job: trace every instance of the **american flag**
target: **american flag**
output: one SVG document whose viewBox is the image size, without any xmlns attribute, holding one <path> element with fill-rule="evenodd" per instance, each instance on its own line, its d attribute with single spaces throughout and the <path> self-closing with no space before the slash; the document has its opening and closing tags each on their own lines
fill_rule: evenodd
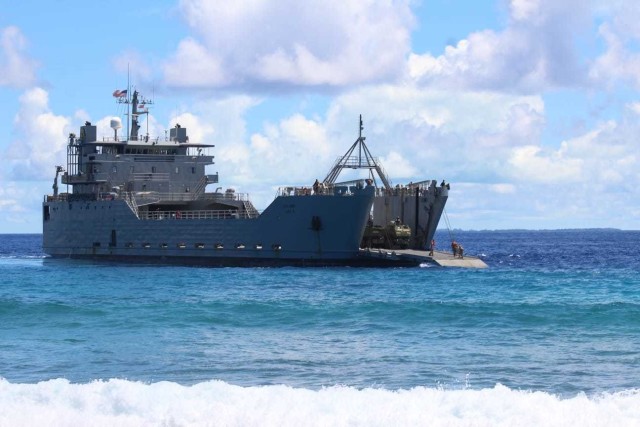
<svg viewBox="0 0 640 427">
<path fill-rule="evenodd" d="M 127 90 L 115 90 L 113 93 L 113 97 L 119 98 L 126 97 L 127 95 Z"/>
</svg>

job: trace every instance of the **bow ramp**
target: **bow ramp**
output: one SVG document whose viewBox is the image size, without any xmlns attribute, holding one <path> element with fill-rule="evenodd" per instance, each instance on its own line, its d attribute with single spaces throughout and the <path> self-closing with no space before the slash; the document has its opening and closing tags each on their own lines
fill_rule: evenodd
<svg viewBox="0 0 640 427">
<path fill-rule="evenodd" d="M 473 268 L 483 269 L 489 267 L 479 257 L 465 255 L 463 258 L 455 257 L 451 253 L 439 251 L 435 251 L 432 257 L 428 251 L 405 249 L 390 250 L 382 249 L 361 249 L 361 256 L 375 260 L 379 260 L 383 259 L 398 265 L 405 265 L 409 266 L 413 265 L 428 264 L 444 267 Z"/>
</svg>

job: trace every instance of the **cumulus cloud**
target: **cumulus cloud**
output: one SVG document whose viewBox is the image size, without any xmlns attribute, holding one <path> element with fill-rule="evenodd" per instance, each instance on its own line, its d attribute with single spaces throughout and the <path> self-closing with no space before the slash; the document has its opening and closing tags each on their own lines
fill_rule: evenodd
<svg viewBox="0 0 640 427">
<path fill-rule="evenodd" d="M 613 87 L 620 81 L 629 83 L 639 90 L 640 86 L 640 53 L 630 49 L 624 39 L 626 37 L 617 31 L 607 23 L 603 23 L 599 29 L 599 34 L 604 40 L 607 46 L 606 51 L 593 62 L 589 74 L 590 78 L 597 84 L 607 87 Z M 635 33 L 631 33 L 635 39 Z M 636 40 L 640 40 L 639 36 Z"/>
<path fill-rule="evenodd" d="M 202 122 L 200 118 L 193 114 L 185 112 L 174 117 L 169 121 L 172 123 L 178 124 L 182 127 L 185 127 L 189 129 L 189 143 L 204 144 L 209 143 L 214 132 L 214 128 L 209 124 Z"/>
<path fill-rule="evenodd" d="M 290 0 L 271 2 L 264 0 L 243 0 L 232 3 L 201 0 L 181 0 L 180 9 L 193 35 L 181 41 L 172 57 L 164 64 L 164 77 L 169 85 L 183 87 L 262 87 L 266 85 L 285 86 L 327 86 L 332 87 L 378 81 L 399 75 L 404 61 L 410 49 L 410 31 L 414 21 L 409 1 L 340 0 L 301 2 Z"/>
<path fill-rule="evenodd" d="M 218 163 L 213 167 L 220 172 L 221 184 L 253 193 L 258 206 L 265 207 L 271 199 L 276 186 L 288 184 L 303 185 L 325 177 L 337 158 L 343 154 L 358 137 L 358 116 L 363 114 L 366 142 L 373 155 L 379 158 L 394 184 L 425 179 L 444 179 L 455 182 L 475 179 L 493 184 L 504 184 L 505 168 L 513 147 L 537 143 L 544 121 L 544 104 L 538 96 L 520 96 L 485 93 L 454 92 L 385 85 L 363 88 L 349 92 L 335 98 L 324 114 L 309 116 L 296 113 L 278 120 L 264 123 L 261 128 L 249 134 L 243 118 L 258 101 L 247 98 L 231 97 L 223 100 L 197 103 L 191 107 L 191 123 L 179 122 L 187 127 L 190 135 L 207 133 L 206 141 L 216 143 L 215 153 Z M 338 180 L 345 180 L 367 175 L 345 172 Z M 204 124 L 212 127 L 204 133 Z M 508 186 L 494 188 L 507 191 Z"/>
<path fill-rule="evenodd" d="M 485 30 L 472 33 L 454 46 L 448 46 L 442 55 L 435 56 L 430 53 L 409 55 L 408 72 L 411 79 L 424 85 L 444 86 L 461 89 L 533 92 L 548 88 L 573 86 L 586 83 L 587 69 L 580 63 L 575 46 L 577 36 L 587 26 L 589 14 L 580 0 L 571 0 L 560 2 L 553 0 L 510 0 L 509 5 L 509 23 L 503 31 Z"/>
<path fill-rule="evenodd" d="M 308 119 L 299 114 L 295 114 L 282 120 L 277 124 L 268 124 L 261 133 L 251 135 L 250 156 L 251 170 L 255 171 L 256 177 L 261 177 L 268 182 L 274 185 L 307 181 L 313 177 L 322 179 L 328 171 L 327 165 L 333 161 L 336 154 L 330 150 L 330 143 L 323 124 L 312 119 Z"/>
<path fill-rule="evenodd" d="M 52 113 L 48 105 L 48 92 L 41 88 L 37 87 L 27 90 L 20 98 L 20 108 L 14 119 L 14 132 L 16 137 L 9 146 L 5 154 L 8 161 L 10 169 L 8 173 L 11 178 L 20 180 L 43 179 L 51 177 L 54 166 L 64 164 L 66 152 L 65 150 L 70 120 L 66 117 Z"/>
<path fill-rule="evenodd" d="M 36 80 L 35 71 L 37 67 L 37 63 L 26 55 L 27 41 L 18 27 L 10 26 L 0 30 L 0 86 L 23 87 L 27 87 L 33 84 Z"/>
</svg>

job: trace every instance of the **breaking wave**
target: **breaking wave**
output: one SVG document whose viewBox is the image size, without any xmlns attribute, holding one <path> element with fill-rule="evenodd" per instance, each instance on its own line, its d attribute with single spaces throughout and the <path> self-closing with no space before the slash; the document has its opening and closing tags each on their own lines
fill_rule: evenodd
<svg viewBox="0 0 640 427">
<path fill-rule="evenodd" d="M 503 426 L 640 425 L 640 389 L 588 396 L 583 394 L 565 398 L 548 393 L 514 390 L 501 385 L 481 390 L 449 390 L 421 387 L 403 390 L 389 390 L 378 388 L 359 389 L 345 386 L 335 386 L 314 390 L 278 385 L 243 387 L 219 381 L 209 381 L 187 386 L 171 382 L 146 383 L 115 379 L 75 385 L 62 378 L 33 384 L 14 384 L 0 378 L 0 425 L 23 426 L 46 425 L 69 426 L 85 425 L 100 426 L 128 426 L 151 425 L 173 426 L 192 425 L 256 426 L 325 426 L 329 425 L 398 426 Z"/>
</svg>

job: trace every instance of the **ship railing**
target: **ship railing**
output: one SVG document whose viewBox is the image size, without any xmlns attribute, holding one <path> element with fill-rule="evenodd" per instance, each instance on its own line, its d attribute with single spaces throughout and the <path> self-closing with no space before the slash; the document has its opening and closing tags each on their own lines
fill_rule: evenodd
<svg viewBox="0 0 640 427">
<path fill-rule="evenodd" d="M 231 200 L 235 201 L 248 202 L 250 201 L 249 194 L 247 193 L 223 192 L 225 193 L 218 192 L 212 193 L 208 193 L 204 192 L 206 193 L 202 193 L 199 199 L 210 200 Z"/>
<path fill-rule="evenodd" d="M 173 211 L 153 211 L 139 212 L 139 218 L 142 220 L 192 220 L 196 219 L 200 220 L 219 219 L 246 219 L 255 218 L 257 217 L 250 212 L 240 212 L 236 210 L 177 210 Z"/>
<path fill-rule="evenodd" d="M 409 184 L 403 185 L 399 184 L 389 189 L 381 187 L 376 188 L 376 196 L 415 196 L 417 191 L 419 196 L 426 195 L 430 193 L 435 193 L 440 186 L 438 185 L 436 180 L 427 180 L 414 183 L 410 182 Z"/>
<path fill-rule="evenodd" d="M 125 136 L 121 138 L 119 136 L 118 138 L 112 137 L 103 136 L 102 139 L 103 142 L 120 142 L 125 143 L 130 141 L 135 142 L 144 142 L 146 143 L 151 142 L 156 144 L 162 140 L 164 141 L 168 141 L 168 138 L 162 138 L 158 136 L 153 137 L 146 135 L 147 136 L 130 137 L 128 138 Z"/>
<path fill-rule="evenodd" d="M 172 192 L 141 191 L 133 193 L 138 200 L 151 200 L 155 202 L 161 201 L 166 202 L 181 202 L 197 200 L 213 200 L 234 201 L 249 202 L 249 195 L 246 193 L 203 193 L 199 195 L 194 192 Z"/>
<path fill-rule="evenodd" d="M 62 194 L 54 195 L 45 195 L 44 198 L 44 202 L 54 202 L 67 201 L 68 199 L 68 193 L 60 193 Z"/>
<path fill-rule="evenodd" d="M 321 184 L 307 187 L 305 186 L 294 186 L 280 187 L 277 191 L 276 196 L 288 197 L 289 196 L 331 196 L 340 195 L 345 196 L 354 194 L 357 188 L 362 188 L 359 184 L 350 186 L 346 185 L 338 185 L 319 183 Z"/>
</svg>

